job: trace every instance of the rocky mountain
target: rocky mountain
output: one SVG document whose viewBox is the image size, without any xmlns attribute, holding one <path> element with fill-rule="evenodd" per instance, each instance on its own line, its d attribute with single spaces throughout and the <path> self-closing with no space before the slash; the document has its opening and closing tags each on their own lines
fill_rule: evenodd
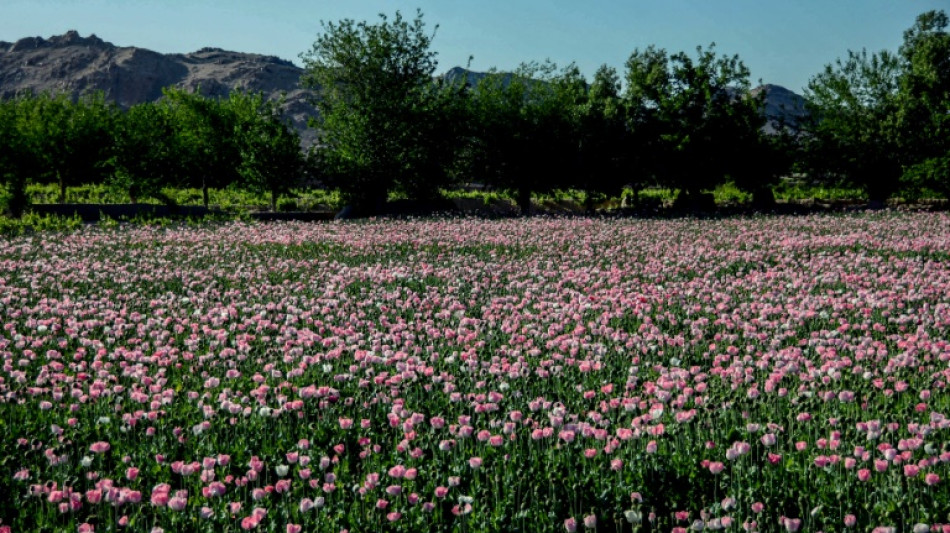
<svg viewBox="0 0 950 533">
<path fill-rule="evenodd" d="M 309 92 L 298 86 L 302 69 L 290 62 L 276 57 L 227 51 L 215 48 L 206 48 L 187 54 L 164 54 L 137 47 L 118 47 L 93 35 L 82 37 L 74 30 L 60 36 L 23 38 L 13 43 L 0 41 L 0 98 L 8 98 L 24 91 L 65 91 L 77 95 L 85 92 L 102 91 L 106 97 L 126 108 L 140 102 L 158 100 L 162 95 L 162 88 L 171 86 L 200 92 L 210 96 L 226 96 L 232 89 L 263 93 L 270 98 L 285 97 L 285 112 L 300 132 L 306 145 L 315 138 L 315 132 L 307 126 L 307 120 L 317 112 L 308 100 Z"/>
<path fill-rule="evenodd" d="M 809 115 L 805 105 L 805 98 L 797 93 L 778 85 L 766 84 L 753 89 L 751 93 L 756 94 L 765 91 L 765 107 L 764 112 L 767 119 L 765 130 L 770 133 L 778 131 L 783 126 L 795 131 Z"/>
<path fill-rule="evenodd" d="M 488 72 L 480 72 L 469 70 L 460 66 L 456 66 L 445 72 L 441 77 L 452 84 L 464 79 L 466 86 L 472 87 L 491 74 Z M 508 73 L 501 73 L 504 78 L 504 85 L 506 86 L 514 74 Z"/>
</svg>

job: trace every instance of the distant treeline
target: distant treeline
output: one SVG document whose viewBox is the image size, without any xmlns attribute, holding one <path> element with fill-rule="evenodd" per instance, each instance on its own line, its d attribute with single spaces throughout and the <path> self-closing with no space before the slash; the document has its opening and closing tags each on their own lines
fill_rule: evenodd
<svg viewBox="0 0 950 533">
<path fill-rule="evenodd" d="M 357 212 L 377 213 L 392 192 L 423 201 L 437 199 L 443 190 L 470 184 L 513 191 L 522 210 L 529 211 L 531 193 L 570 188 L 588 191 L 587 197 L 618 196 L 624 188 L 663 187 L 679 191 L 678 202 L 685 207 L 702 205 L 705 192 L 727 181 L 753 193 L 754 201 L 765 208 L 773 201 L 772 188 L 781 177 L 795 174 L 828 186 L 861 187 L 873 203 L 896 196 L 950 196 L 950 37 L 946 13 L 932 10 L 919 16 L 897 52 L 851 52 L 812 78 L 805 95 L 809 114 L 799 123 L 765 129 L 764 92 L 750 92 L 749 71 L 737 56 L 717 55 L 714 46 L 698 48 L 695 55 L 650 47 L 632 52 L 622 73 L 603 65 L 588 82 L 575 66 L 529 63 L 512 73 L 490 73 L 477 81 L 435 77 L 436 57 L 421 12 L 411 21 L 398 14 L 372 23 L 347 20 L 326 24 L 305 59 L 304 86 L 312 89 L 320 114 L 312 124 L 319 130 L 318 144 L 304 154 L 294 131 L 280 116 L 278 105 L 259 96 L 237 93 L 222 101 L 170 89 L 163 100 L 120 111 L 95 95 L 74 102 L 60 95 L 25 96 L 0 103 L 0 174 L 5 185 L 7 211 L 22 210 L 27 182 L 57 182 L 63 192 L 71 184 L 106 182 L 127 191 L 131 199 L 160 196 L 163 186 L 210 188 L 237 186 L 271 193 L 272 205 L 287 189 L 311 182 L 338 189 Z"/>
<path fill-rule="evenodd" d="M 301 151 L 298 133 L 281 117 L 278 102 L 265 100 L 261 94 L 232 93 L 228 99 L 209 98 L 175 89 L 167 89 L 160 101 L 137 104 L 125 111 L 106 101 L 101 94 L 86 95 L 74 101 L 64 94 L 24 95 L 0 102 L 0 175 L 5 186 L 0 200 L 8 213 L 19 216 L 27 205 L 26 186 L 31 183 L 55 183 L 59 186 L 61 203 L 65 201 L 67 187 L 85 184 L 107 184 L 125 192 L 133 203 L 145 198 L 164 200 L 161 189 L 168 187 L 201 188 L 206 207 L 209 189 L 236 185 L 247 189 L 270 194 L 273 207 L 279 195 L 295 185 L 307 171 L 307 159 Z"/>
</svg>

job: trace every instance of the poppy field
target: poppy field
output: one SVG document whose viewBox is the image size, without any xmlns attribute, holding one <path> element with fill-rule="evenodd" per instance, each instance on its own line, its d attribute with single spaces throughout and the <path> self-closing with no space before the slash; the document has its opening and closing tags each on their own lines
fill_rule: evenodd
<svg viewBox="0 0 950 533">
<path fill-rule="evenodd" d="M 698 220 L 466 219 L 100 228 L 0 239 L 0 531 L 543 532 L 602 531 L 950 531 L 950 215 L 943 213 L 878 213 Z"/>
</svg>

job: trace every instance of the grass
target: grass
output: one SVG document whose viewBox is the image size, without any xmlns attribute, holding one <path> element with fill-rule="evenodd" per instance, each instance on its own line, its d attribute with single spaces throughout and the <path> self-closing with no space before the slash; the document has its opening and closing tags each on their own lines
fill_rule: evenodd
<svg viewBox="0 0 950 533">
<path fill-rule="evenodd" d="M 83 222 L 78 216 L 66 217 L 51 215 L 40 215 L 33 213 L 25 213 L 21 218 L 17 219 L 0 216 L 0 236 L 4 236 L 8 237 L 22 235 L 28 233 L 42 231 L 71 231 L 79 228 L 83 226 Z"/>
<path fill-rule="evenodd" d="M 295 189 L 278 201 L 278 211 L 313 211 L 334 210 L 342 207 L 342 200 L 338 192 L 321 189 Z M 270 203 L 269 196 L 237 188 L 209 189 L 209 205 L 228 212 L 269 209 Z M 66 203 L 91 204 L 118 204 L 129 203 L 129 198 L 126 193 L 101 184 L 88 184 L 67 188 Z M 202 205 L 202 190 L 194 188 L 164 188 L 161 193 L 176 205 Z M 59 190 L 57 184 L 32 184 L 27 187 L 27 194 L 32 204 L 59 203 Z M 150 204 L 158 204 L 163 203 L 154 198 L 142 198 L 138 202 Z"/>
<path fill-rule="evenodd" d="M 672 206 L 677 194 L 675 189 L 655 187 L 648 187 L 635 192 L 625 188 L 619 196 L 609 196 L 577 189 L 557 189 L 533 194 L 533 202 L 544 209 L 581 211 L 590 203 L 600 210 L 634 205 L 634 196 L 640 204 L 664 208 Z M 781 181 L 773 189 L 776 201 L 783 203 L 857 203 L 868 201 L 867 193 L 858 188 L 820 186 L 789 178 Z M 295 189 L 278 201 L 278 211 L 334 211 L 343 207 L 344 201 L 339 191 L 320 189 Z M 230 187 L 209 190 L 209 203 L 212 208 L 236 214 L 269 209 L 270 200 L 268 195 Z M 130 202 L 125 193 L 103 185 L 82 185 L 67 188 L 66 203 L 89 204 L 120 204 Z M 459 189 L 441 189 L 442 196 L 450 200 L 475 200 L 486 208 L 506 204 L 514 207 L 516 203 L 516 191 L 503 189 L 493 190 Z M 711 193 L 718 206 L 742 206 L 751 204 L 753 195 L 728 182 L 703 192 Z M 166 188 L 161 192 L 171 203 L 184 206 L 202 204 L 201 189 L 180 189 Z M 55 184 L 33 184 L 28 186 L 27 193 L 32 204 L 58 203 L 59 191 Z M 941 198 L 937 192 L 923 190 L 893 200 L 899 203 Z M 407 199 L 404 194 L 394 192 L 389 195 L 390 201 Z M 159 199 L 145 198 L 141 203 L 160 204 Z"/>
<path fill-rule="evenodd" d="M 777 201 L 786 202 L 806 201 L 810 200 L 822 202 L 861 201 L 868 201 L 867 194 L 859 188 L 835 187 L 827 187 L 808 184 L 798 180 L 788 179 L 780 181 L 773 190 Z"/>
</svg>

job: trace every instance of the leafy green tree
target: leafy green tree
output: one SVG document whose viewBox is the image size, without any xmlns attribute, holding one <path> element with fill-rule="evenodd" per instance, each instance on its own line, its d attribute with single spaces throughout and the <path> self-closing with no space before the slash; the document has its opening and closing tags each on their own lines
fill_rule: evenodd
<svg viewBox="0 0 950 533">
<path fill-rule="evenodd" d="M 458 183 L 459 171 L 458 167 L 459 155 L 464 145 L 464 140 L 470 132 L 470 125 L 467 121 L 469 95 L 464 83 L 435 78 L 431 84 L 425 87 L 424 105 L 418 106 L 413 112 L 418 143 L 408 145 L 411 153 L 409 160 L 413 162 L 412 174 L 407 175 L 408 179 L 396 182 L 396 190 L 409 198 L 424 201 L 432 201 L 441 199 L 441 191 Z"/>
<path fill-rule="evenodd" d="M 682 52 L 669 56 L 666 51 L 651 46 L 642 51 L 635 50 L 626 63 L 627 101 L 632 129 L 640 132 L 635 149 L 651 154 L 640 163 L 658 178 L 660 183 L 680 191 L 680 201 L 688 205 L 695 201 L 700 191 L 712 188 L 724 181 L 740 163 L 744 155 L 735 147 L 734 139 L 751 135 L 763 125 L 764 119 L 759 111 L 762 102 L 749 94 L 749 71 L 737 56 L 717 56 L 713 45 L 706 49 L 698 47 L 695 59 Z"/>
<path fill-rule="evenodd" d="M 903 187 L 906 193 L 929 188 L 950 196 L 950 50 L 950 36 L 947 32 L 948 18 L 944 11 L 930 11 L 919 15 L 913 27 L 904 32 L 904 41 L 897 55 L 886 50 L 875 54 L 849 51 L 846 59 L 839 59 L 810 81 L 806 96 L 813 118 L 806 130 L 805 155 L 806 166 L 813 175 L 832 183 L 842 183 L 863 187 L 873 203 L 880 204 Z"/>
<path fill-rule="evenodd" d="M 634 202 L 638 203 L 638 192 L 642 187 L 659 184 L 665 175 L 664 166 L 673 155 L 673 150 L 667 133 L 670 129 L 658 104 L 670 90 L 670 77 L 668 72 L 669 56 L 665 50 L 650 46 L 643 50 L 635 50 L 627 60 L 625 75 L 626 86 L 622 95 L 627 136 L 626 143 L 626 156 L 629 162 L 629 183 L 634 193 Z"/>
<path fill-rule="evenodd" d="M 794 132 L 780 127 L 777 132 L 769 134 L 761 130 L 755 132 L 750 128 L 745 135 L 735 138 L 734 150 L 740 153 L 730 171 L 729 176 L 737 187 L 753 194 L 752 203 L 757 209 L 770 209 L 775 207 L 775 200 L 773 188 L 781 178 L 790 172 L 799 154 L 799 140 Z"/>
<path fill-rule="evenodd" d="M 624 186 L 636 182 L 630 165 L 634 159 L 628 149 L 631 142 L 631 132 L 628 128 L 626 110 L 622 96 L 619 76 L 614 68 L 603 65 L 596 72 L 578 114 L 578 143 L 580 173 L 576 184 L 587 192 L 588 210 L 592 207 L 591 203 L 595 195 L 615 196 L 620 194 Z"/>
<path fill-rule="evenodd" d="M 902 71 L 900 82 L 900 128 L 904 141 L 901 146 L 912 158 L 905 174 L 905 184 L 915 189 L 925 187 L 941 192 L 945 197 L 950 198 L 950 34 L 948 30 L 948 15 L 942 11 L 929 11 L 918 16 L 914 25 L 904 33 L 904 41 L 899 51 Z"/>
<path fill-rule="evenodd" d="M 806 127 L 806 153 L 808 168 L 818 178 L 832 184 L 842 183 L 863 188 L 873 203 L 882 203 L 898 189 L 902 171 L 904 157 L 899 127 L 900 95 L 900 63 L 898 57 L 886 51 L 869 55 L 865 49 L 860 52 L 849 51 L 846 60 L 838 59 L 834 65 L 827 65 L 824 71 L 810 80 L 805 96 L 813 119 Z"/>
<path fill-rule="evenodd" d="M 473 125 L 468 173 L 472 179 L 495 187 L 515 190 L 518 205 L 524 215 L 531 210 L 531 194 L 578 183 L 579 163 L 578 133 L 580 121 L 579 112 L 585 97 L 586 84 L 574 64 L 559 71 L 553 63 L 523 65 L 513 74 L 491 73 L 480 81 L 471 92 L 471 119 Z"/>
<path fill-rule="evenodd" d="M 265 100 L 261 93 L 248 94 L 233 92 L 226 103 L 235 117 L 236 123 L 234 133 L 240 155 L 239 172 L 242 178 L 242 185 L 254 191 L 270 193 L 271 210 L 276 211 L 279 196 L 300 183 L 304 170 L 304 156 L 301 151 L 299 134 L 282 118 L 277 102 Z"/>
<path fill-rule="evenodd" d="M 0 176 L 0 184 L 3 188 L 0 192 L 0 212 L 4 212 L 14 217 L 20 217 L 28 203 L 26 188 L 29 181 L 36 178 L 42 171 L 42 163 L 40 159 L 40 149 L 38 141 L 39 133 L 36 129 L 36 123 L 32 118 L 32 108 L 35 104 L 35 99 L 31 96 L 18 96 L 16 98 L 0 101 Z"/>
<path fill-rule="evenodd" d="M 302 55 L 306 71 L 302 79 L 303 85 L 316 91 L 319 112 L 320 154 L 324 174 L 340 189 L 348 203 L 365 212 L 381 210 L 390 191 L 401 190 L 417 198 L 435 197 L 449 178 L 449 166 L 443 163 L 451 160 L 457 147 L 451 116 L 444 106 L 453 102 L 442 91 L 448 89 L 432 79 L 438 61 L 430 46 L 434 35 L 427 32 L 421 11 L 411 22 L 398 13 L 391 19 L 382 14 L 376 25 L 347 19 L 336 23 L 326 23 L 310 51 Z"/>
<path fill-rule="evenodd" d="M 84 183 L 102 183 L 109 172 L 106 163 L 110 157 L 113 121 L 116 113 L 115 106 L 106 102 L 102 93 L 84 95 L 74 102 L 64 93 L 56 94 L 44 93 L 34 97 L 30 107 L 38 153 L 45 169 L 40 179 L 57 183 L 60 191 L 59 202 L 66 202 L 67 187 Z"/>
<path fill-rule="evenodd" d="M 115 128 L 114 139 L 114 156 L 112 160 L 114 174 L 109 181 L 110 185 L 127 192 L 133 204 L 143 197 L 161 198 L 162 187 L 181 185 L 182 166 L 180 141 L 173 111 L 166 102 L 145 102 L 133 106 L 126 112 L 121 114 Z"/>
<path fill-rule="evenodd" d="M 236 118 L 227 105 L 221 100 L 203 96 L 198 91 L 190 93 L 179 89 L 169 88 L 163 91 L 165 99 L 170 107 L 179 138 L 176 144 L 185 177 L 189 185 L 201 189 L 203 206 L 208 207 L 209 201 L 209 188 L 223 188 L 239 181 L 240 152 L 234 135 Z"/>
</svg>

